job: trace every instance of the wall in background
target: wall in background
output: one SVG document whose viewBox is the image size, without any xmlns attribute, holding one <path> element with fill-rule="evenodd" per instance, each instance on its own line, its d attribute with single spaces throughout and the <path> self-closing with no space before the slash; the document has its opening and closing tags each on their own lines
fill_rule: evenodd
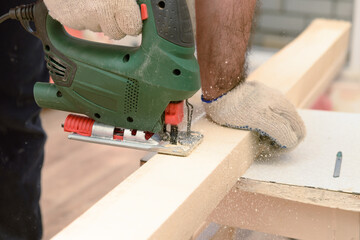
<svg viewBox="0 0 360 240">
<path fill-rule="evenodd" d="M 326 18 L 346 20 L 351 21 L 353 13 L 354 0 L 262 0 L 258 2 L 260 6 L 256 20 L 256 26 L 252 41 L 253 45 L 257 45 L 266 47 L 281 48 L 289 42 L 306 28 L 313 19 L 318 18 Z"/>
</svg>

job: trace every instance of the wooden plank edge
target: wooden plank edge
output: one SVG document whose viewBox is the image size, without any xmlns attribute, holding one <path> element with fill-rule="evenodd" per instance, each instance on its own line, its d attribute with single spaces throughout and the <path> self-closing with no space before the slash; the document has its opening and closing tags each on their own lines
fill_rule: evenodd
<svg viewBox="0 0 360 240">
<path fill-rule="evenodd" d="M 236 188 L 238 192 L 248 192 L 257 194 L 261 194 L 269 196 L 283 199 L 297 202 L 330 208 L 356 212 L 360 212 L 360 195 L 317 188 L 303 187 L 291 185 L 267 182 L 243 178 L 241 178 L 234 187 L 234 189 Z"/>
<path fill-rule="evenodd" d="M 359 212 L 348 211 L 299 202 L 257 193 L 249 191 L 243 191 L 237 188 L 234 188 L 222 201 L 219 205 L 208 218 L 207 221 L 226 226 L 252 230 L 299 239 L 359 239 L 360 229 Z"/>
</svg>

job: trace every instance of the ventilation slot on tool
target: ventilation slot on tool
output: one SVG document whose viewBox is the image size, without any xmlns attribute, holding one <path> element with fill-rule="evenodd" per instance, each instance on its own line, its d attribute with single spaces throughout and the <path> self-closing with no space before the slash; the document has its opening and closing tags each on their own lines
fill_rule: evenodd
<svg viewBox="0 0 360 240">
<path fill-rule="evenodd" d="M 62 64 L 58 61 L 57 61 L 52 57 L 47 55 L 45 58 L 47 63 L 47 67 L 50 73 L 53 78 L 62 78 L 64 82 L 65 79 L 65 76 L 67 68 Z"/>
<path fill-rule="evenodd" d="M 124 103 L 125 101 L 124 110 L 124 114 L 135 113 L 137 112 L 138 105 L 139 85 L 138 81 L 134 79 L 128 79 L 125 91 L 125 96 Z"/>
<path fill-rule="evenodd" d="M 56 54 L 54 52 L 50 52 L 50 46 L 46 45 L 49 47 L 45 47 L 45 52 L 49 52 L 45 54 L 45 56 L 46 64 L 50 75 L 55 84 L 59 86 L 64 86 L 69 87 L 71 86 L 74 79 L 77 68 L 76 64 L 69 59 L 64 56 L 63 57 L 60 53 Z M 56 52 L 54 48 L 51 50 Z"/>
</svg>

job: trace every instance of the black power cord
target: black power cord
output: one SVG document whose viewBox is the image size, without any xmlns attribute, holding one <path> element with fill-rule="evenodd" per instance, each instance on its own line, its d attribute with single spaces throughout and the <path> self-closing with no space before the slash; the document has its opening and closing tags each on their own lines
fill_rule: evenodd
<svg viewBox="0 0 360 240">
<path fill-rule="evenodd" d="M 9 13 L 7 13 L 3 15 L 0 17 L 0 24 L 5 21 L 9 19 L 10 19 L 10 17 Z"/>
</svg>

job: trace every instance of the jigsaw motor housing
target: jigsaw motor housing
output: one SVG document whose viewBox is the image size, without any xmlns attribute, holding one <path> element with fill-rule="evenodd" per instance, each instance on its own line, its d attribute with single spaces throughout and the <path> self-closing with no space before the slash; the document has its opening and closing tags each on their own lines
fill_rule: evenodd
<svg viewBox="0 0 360 240">
<path fill-rule="evenodd" d="M 34 34 L 42 40 L 46 57 L 47 66 L 54 83 L 36 83 L 34 90 L 35 100 L 40 107 L 60 110 L 84 114 L 100 123 L 125 128 L 153 132 L 159 132 L 164 127 L 164 112 L 170 102 L 178 102 L 189 98 L 200 89 L 200 76 L 198 63 L 194 55 L 195 50 L 190 18 L 185 0 L 158 1 L 154 0 L 140 0 L 138 4 L 146 4 L 147 18 L 143 22 L 142 43 L 137 47 L 128 47 L 91 42 L 72 37 L 65 30 L 61 24 L 49 16 L 46 7 L 41 1 L 36 4 L 34 12 L 36 30 Z"/>
</svg>

